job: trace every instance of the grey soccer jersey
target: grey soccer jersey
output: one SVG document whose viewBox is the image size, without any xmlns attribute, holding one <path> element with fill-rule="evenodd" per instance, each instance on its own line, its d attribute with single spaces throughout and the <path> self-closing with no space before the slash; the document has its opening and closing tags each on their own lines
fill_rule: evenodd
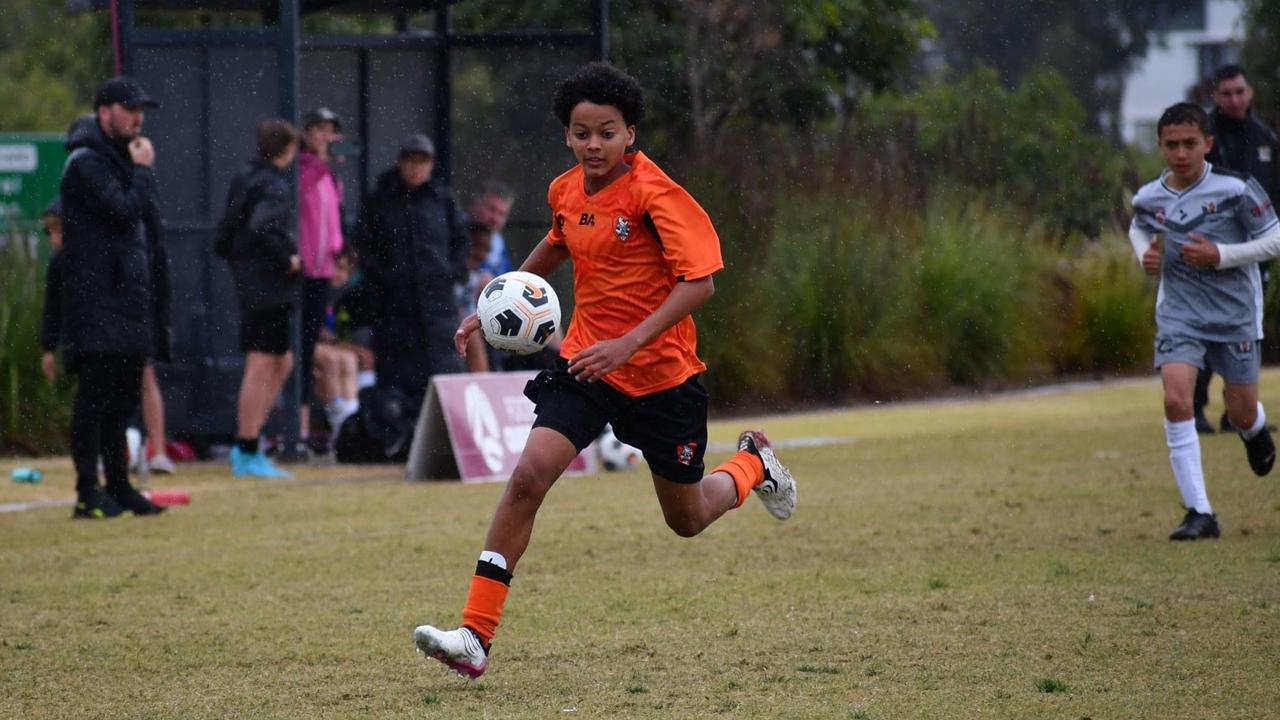
<svg viewBox="0 0 1280 720">
<path fill-rule="evenodd" d="M 1143 186 L 1133 199 L 1133 226 L 1145 233 L 1164 237 L 1160 284 L 1156 306 L 1156 323 L 1161 334 L 1185 335 L 1214 342 L 1235 342 L 1262 338 L 1262 305 L 1260 272 L 1256 264 L 1227 269 L 1191 267 L 1183 260 L 1180 250 L 1193 232 L 1221 245 L 1238 244 L 1260 237 L 1279 222 L 1264 189 L 1254 180 L 1206 163 L 1206 171 L 1194 184 L 1178 192 L 1165 185 L 1166 175 Z"/>
</svg>

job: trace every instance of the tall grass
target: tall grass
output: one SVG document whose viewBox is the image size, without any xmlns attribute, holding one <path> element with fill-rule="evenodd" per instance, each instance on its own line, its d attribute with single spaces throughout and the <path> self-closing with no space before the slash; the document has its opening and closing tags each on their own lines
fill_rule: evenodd
<svg viewBox="0 0 1280 720">
<path fill-rule="evenodd" d="M 1060 233 L 1037 222 L 1027 211 L 955 189 L 936 188 L 925 200 L 923 209 L 875 201 L 849 192 L 829 197 L 800 192 L 779 201 L 758 267 L 741 278 L 732 267 L 724 274 L 730 297 L 718 294 L 713 303 L 716 321 L 704 327 L 705 345 L 716 348 L 713 377 L 720 387 L 741 388 L 756 396 L 784 401 L 915 396 L 943 386 L 1005 384 L 1075 372 L 1131 372 L 1143 367 L 1150 358 L 1152 291 L 1117 232 L 1096 241 L 1062 242 Z"/>
<path fill-rule="evenodd" d="M 65 449 L 70 412 L 71 386 L 64 378 L 51 384 L 43 375 L 40 364 L 39 334 L 44 292 L 44 264 L 39 258 L 31 235 L 19 227 L 0 237 L 0 453 L 37 454 Z"/>
</svg>

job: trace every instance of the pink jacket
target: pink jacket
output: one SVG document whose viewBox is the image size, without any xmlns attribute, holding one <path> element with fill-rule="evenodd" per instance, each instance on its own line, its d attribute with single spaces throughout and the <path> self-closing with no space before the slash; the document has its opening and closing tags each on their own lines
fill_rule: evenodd
<svg viewBox="0 0 1280 720">
<path fill-rule="evenodd" d="M 333 173 L 328 164 L 313 154 L 304 150 L 299 155 L 298 225 L 299 231 L 299 251 L 305 276 L 311 278 L 330 278 L 334 269 L 334 258 L 343 248 L 340 207 L 343 193 L 343 185 L 341 179 Z"/>
</svg>

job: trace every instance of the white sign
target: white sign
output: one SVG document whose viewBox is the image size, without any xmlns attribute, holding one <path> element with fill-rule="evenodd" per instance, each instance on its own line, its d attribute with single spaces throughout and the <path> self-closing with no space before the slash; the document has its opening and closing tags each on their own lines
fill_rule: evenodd
<svg viewBox="0 0 1280 720">
<path fill-rule="evenodd" d="M 11 144 L 9 145 L 0 145 L 0 172 L 16 172 L 27 173 L 34 172 L 38 164 L 38 154 L 36 144 Z"/>
</svg>

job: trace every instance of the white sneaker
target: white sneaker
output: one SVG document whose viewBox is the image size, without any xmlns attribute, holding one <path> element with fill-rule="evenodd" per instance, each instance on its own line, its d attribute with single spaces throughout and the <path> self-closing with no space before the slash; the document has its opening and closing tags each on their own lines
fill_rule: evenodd
<svg viewBox="0 0 1280 720">
<path fill-rule="evenodd" d="M 797 497 L 796 484 L 790 472 L 777 458 L 773 451 L 769 440 L 762 430 L 747 430 L 739 436 L 739 450 L 745 450 L 759 457 L 764 467 L 764 480 L 753 489 L 771 515 L 780 520 L 788 519 L 796 509 Z"/>
<path fill-rule="evenodd" d="M 423 625 L 416 628 L 413 634 L 415 645 L 418 651 L 443 663 L 466 679 L 477 679 L 485 672 L 487 665 L 487 654 L 478 636 L 470 628 L 464 627 L 449 631 L 443 631 L 429 625 Z"/>
<path fill-rule="evenodd" d="M 173 474 L 176 470 L 174 463 L 166 454 L 161 453 L 151 457 L 148 462 L 149 471 L 162 474 Z"/>
</svg>

